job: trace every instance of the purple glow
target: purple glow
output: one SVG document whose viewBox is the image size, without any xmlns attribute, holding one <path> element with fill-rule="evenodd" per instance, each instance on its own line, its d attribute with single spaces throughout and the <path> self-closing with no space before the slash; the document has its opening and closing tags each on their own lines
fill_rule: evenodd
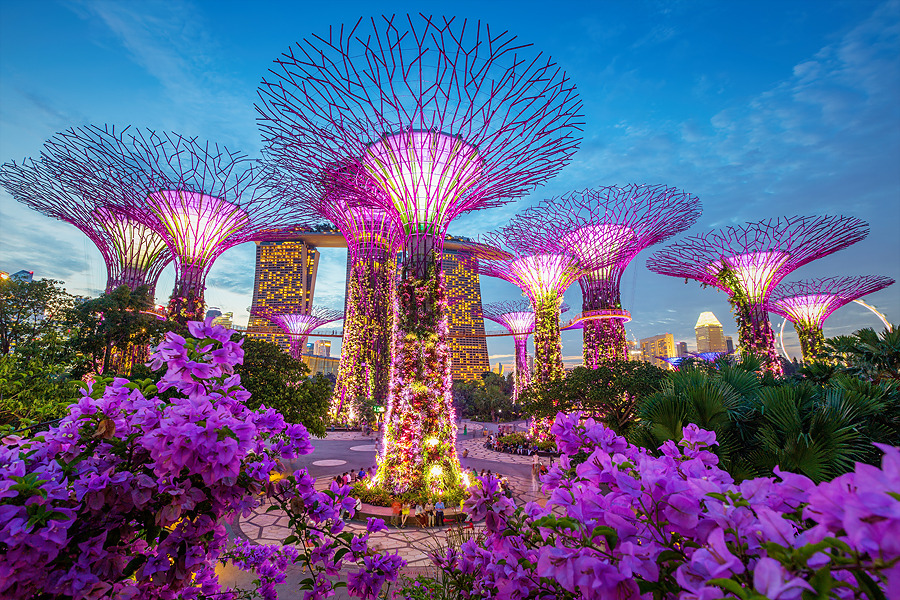
<svg viewBox="0 0 900 600">
<path fill-rule="evenodd" d="M 434 132 L 411 131 L 389 135 L 370 145 L 363 159 L 366 171 L 380 186 L 390 200 L 408 234 L 425 230 L 443 234 L 454 214 L 453 208 L 459 200 L 482 177 L 483 165 L 476 148 L 453 136 Z"/>
<path fill-rule="evenodd" d="M 772 293 L 768 304 L 769 310 L 783 316 L 796 324 L 821 328 L 825 320 L 837 309 L 864 296 L 875 292 L 893 284 L 893 279 L 881 276 L 858 276 L 856 277 L 837 277 L 800 281 L 780 285 Z"/>
<path fill-rule="evenodd" d="M 739 292 L 749 300 L 755 302 L 759 302 L 767 298 L 770 290 L 786 273 L 781 273 L 781 269 L 788 261 L 790 257 L 787 252 L 779 251 L 771 251 L 744 254 L 728 257 L 724 257 L 711 263 L 708 267 L 709 272 L 717 275 L 725 268 L 732 274 L 738 287 L 729 286 L 723 282 L 720 286 L 732 293 Z"/>
<path fill-rule="evenodd" d="M 250 312 L 253 316 L 264 318 L 280 328 L 290 336 L 290 355 L 299 361 L 309 335 L 314 329 L 323 325 L 343 318 L 342 311 L 315 306 L 308 314 L 299 312 L 293 313 L 285 313 L 271 307 L 253 307 Z"/>
</svg>

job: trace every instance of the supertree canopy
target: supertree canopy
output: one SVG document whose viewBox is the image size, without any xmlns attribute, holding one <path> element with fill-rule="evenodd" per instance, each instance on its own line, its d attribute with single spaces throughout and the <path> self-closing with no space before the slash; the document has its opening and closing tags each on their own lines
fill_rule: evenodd
<svg viewBox="0 0 900 600">
<path fill-rule="evenodd" d="M 297 312 L 286 312 L 284 307 L 275 308 L 274 307 L 263 306 L 251 308 L 251 315 L 265 319 L 282 330 L 286 334 L 290 336 L 290 355 L 299 361 L 310 333 L 317 328 L 330 322 L 340 320 L 343 316 L 342 311 L 318 306 L 312 307 L 308 313 L 302 313 L 298 307 Z"/>
<path fill-rule="evenodd" d="M 521 196 L 557 173 L 571 158 L 580 141 L 580 102 L 573 86 L 559 67 L 506 33 L 496 34 L 481 23 L 408 16 L 358 22 L 352 27 L 331 29 L 328 34 L 305 40 L 280 58 L 261 88 L 261 128 L 272 159 L 312 187 L 320 186 L 320 166 L 355 161 L 384 193 L 366 197 L 365 202 L 390 212 L 402 227 L 404 259 L 397 294 L 393 360 L 383 448 L 375 483 L 389 490 L 425 489 L 435 494 L 458 489 L 460 479 L 452 404 L 446 297 L 440 257 L 447 228 L 453 219 L 464 212 L 487 208 Z M 355 175 L 344 186 L 354 189 Z"/>
<path fill-rule="evenodd" d="M 176 281 L 169 306 L 169 317 L 179 321 L 203 318 L 205 278 L 217 257 L 227 249 L 262 236 L 264 231 L 292 225 L 295 219 L 284 210 L 279 198 L 265 192 L 259 183 L 268 177 L 267 170 L 240 154 L 212 144 L 170 133 L 157 133 L 149 130 L 127 129 L 118 133 L 114 129 L 91 126 L 72 129 L 53 137 L 45 155 L 45 162 L 55 166 L 68 185 L 88 185 L 120 192 L 106 199 L 110 210 L 152 230 L 164 239 L 175 259 Z"/>
<path fill-rule="evenodd" d="M 631 316 L 621 305 L 620 281 L 627 266 L 639 252 L 687 229 L 694 224 L 701 214 L 701 206 L 698 198 L 680 190 L 662 185 L 630 185 L 623 187 L 610 186 L 569 193 L 561 197 L 545 200 L 516 217 L 534 223 L 533 231 L 556 239 L 557 243 L 573 253 L 585 270 L 585 275 L 579 279 L 583 298 L 583 311 L 579 319 L 584 329 L 584 365 L 593 368 L 614 361 L 627 361 L 627 342 L 624 324 Z M 617 260 L 610 265 L 609 256 L 619 256 Z"/>
<path fill-rule="evenodd" d="M 866 295 L 882 289 L 894 283 L 892 278 L 880 276 L 850 276 L 825 278 L 793 282 L 779 285 L 771 293 L 768 306 L 769 310 L 786 318 L 793 323 L 799 337 L 804 361 L 815 361 L 822 351 L 824 336 L 822 329 L 824 321 L 837 309 Z"/>
<path fill-rule="evenodd" d="M 0 173 L 0 181 L 13 197 L 33 209 L 46 215 L 72 224 L 85 234 L 95 245 L 103 257 L 107 272 L 106 292 L 125 284 L 133 290 L 148 285 L 149 298 L 152 303 L 159 274 L 172 258 L 163 238 L 149 228 L 108 204 L 117 191 L 96 185 L 96 180 L 61 178 L 57 170 L 50 168 L 45 162 L 29 160 L 20 165 L 13 163 L 4 164 Z"/>
<path fill-rule="evenodd" d="M 354 422 L 363 405 L 382 406 L 387 403 L 391 349 L 390 340 L 395 284 L 396 258 L 402 232 L 393 214 L 381 209 L 366 205 L 360 199 L 360 195 L 383 193 L 354 162 L 322 170 L 322 196 L 305 195 L 294 179 L 279 169 L 274 181 L 287 206 L 309 220 L 326 219 L 335 225 L 346 240 L 348 251 L 348 275 L 344 322 L 344 334 L 341 347 L 340 364 L 330 414 L 333 422 L 342 423 Z M 332 183 L 336 180 L 348 181 L 354 168 L 357 185 L 352 189 Z"/>
<path fill-rule="evenodd" d="M 772 329 L 767 316 L 767 301 L 772 290 L 788 274 L 804 264 L 842 249 L 865 238 L 869 231 L 868 224 L 854 217 L 819 216 L 815 217 L 788 217 L 736 226 L 684 239 L 652 255 L 647 264 L 651 271 L 676 277 L 695 279 L 705 285 L 714 286 L 726 292 L 736 317 L 742 351 L 759 355 L 766 361 L 767 369 L 781 375 L 782 369 L 776 354 Z"/>
</svg>

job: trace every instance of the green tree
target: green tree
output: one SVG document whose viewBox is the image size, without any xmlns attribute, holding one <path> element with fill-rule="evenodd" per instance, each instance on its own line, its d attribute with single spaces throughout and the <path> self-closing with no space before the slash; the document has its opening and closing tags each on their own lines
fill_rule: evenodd
<svg viewBox="0 0 900 600">
<path fill-rule="evenodd" d="M 0 355 L 6 355 L 13 351 L 41 354 L 42 344 L 57 340 L 63 325 L 63 318 L 75 301 L 75 297 L 69 294 L 61 287 L 62 281 L 43 279 L 28 282 L 9 279 L 0 280 Z"/>
<path fill-rule="evenodd" d="M 837 367 L 839 371 L 877 383 L 885 381 L 900 381 L 900 326 L 896 326 L 883 330 L 880 335 L 871 328 L 862 329 L 848 336 L 839 336 L 827 339 L 824 345 L 824 359 Z"/>
<path fill-rule="evenodd" d="M 67 414 L 69 405 L 77 399 L 79 382 L 70 381 L 63 372 L 35 357 L 28 357 L 16 354 L 0 355 L 0 433 L 4 428 L 12 430 L 60 418 Z"/>
<path fill-rule="evenodd" d="M 320 373 L 310 377 L 308 366 L 284 353 L 277 345 L 267 342 L 244 338 L 244 362 L 235 369 L 245 387 L 253 396 L 246 402 L 251 409 L 262 405 L 276 409 L 290 422 L 303 424 L 311 434 L 322 438 L 326 433 L 326 419 L 334 383 Z"/>
<path fill-rule="evenodd" d="M 552 417 L 558 412 L 582 411 L 587 415 L 603 422 L 620 434 L 627 434 L 634 422 L 636 404 L 642 399 L 658 390 L 667 379 L 667 371 L 645 362 L 618 361 L 612 364 L 599 366 L 595 369 L 577 367 L 564 378 L 541 385 L 531 386 L 523 396 L 523 409 L 537 418 Z"/>
<path fill-rule="evenodd" d="M 150 346 L 159 342 L 167 331 L 179 329 L 178 325 L 171 321 L 161 319 L 147 311 L 152 305 L 148 286 L 143 286 L 134 291 L 123 285 L 108 293 L 76 304 L 69 310 L 66 322 L 70 336 L 67 345 L 77 358 L 72 369 L 72 376 L 80 377 L 89 372 L 103 374 L 113 373 L 123 376 L 131 376 L 134 366 L 146 362 Z"/>
</svg>

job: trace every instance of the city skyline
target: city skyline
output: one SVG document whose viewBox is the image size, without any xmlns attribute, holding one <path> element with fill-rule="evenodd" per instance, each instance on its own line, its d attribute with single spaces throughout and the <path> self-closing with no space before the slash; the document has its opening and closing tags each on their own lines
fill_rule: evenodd
<svg viewBox="0 0 900 600">
<path fill-rule="evenodd" d="M 897 2 L 860 2 L 848 5 L 758 3 L 742 6 L 696 3 L 690 7 L 610 4 L 538 19 L 510 15 L 509 5 L 453 4 L 450 14 L 481 19 L 543 49 L 569 73 L 585 101 L 585 140 L 572 165 L 523 200 L 480 214 L 463 215 L 449 232 L 474 237 L 506 222 L 513 214 L 554 195 L 588 187 L 648 182 L 675 186 L 700 197 L 705 212 L 688 235 L 731 224 L 793 214 L 846 214 L 870 221 L 872 234 L 860 244 L 797 270 L 795 278 L 869 274 L 900 277 L 900 241 L 891 233 L 900 226 L 900 113 L 894 100 L 900 93 Z M 67 127 L 105 123 L 181 130 L 256 156 L 261 145 L 253 111 L 256 87 L 274 58 L 303 37 L 371 13 L 366 4 L 344 5 L 339 15 L 322 6 L 301 10 L 281 4 L 285 19 L 271 20 L 271 10 L 250 14 L 226 3 L 219 9 L 188 3 L 148 3 L 144 5 L 87 2 L 4 6 L 0 22 L 0 158 L 3 162 L 37 156 L 44 140 Z M 74 227 L 45 218 L 18 204 L 4 191 L 0 197 L 3 221 L 16 223 L 0 244 L 4 271 L 35 270 L 35 276 L 62 279 L 72 293 L 95 294 L 102 290 L 105 272 L 100 256 Z M 648 272 L 644 261 L 657 247 L 641 253 L 624 273 L 621 298 L 634 318 L 626 327 L 629 341 L 666 333 L 693 346 L 693 326 L 700 312 L 715 312 L 727 336 L 738 337 L 726 299 L 714 291 Z M 207 303 L 235 313 L 235 323 L 245 325 L 252 295 L 255 246 L 250 242 L 227 251 L 210 272 Z M 343 304 L 345 250 L 323 250 L 314 301 L 336 308 Z M 825 336 L 881 325 L 865 308 L 852 304 L 840 309 L 825 325 Z M 900 321 L 900 285 L 866 297 L 893 321 Z M 519 299 L 520 290 L 505 282 L 481 277 L 484 302 Z M 582 361 L 581 332 L 563 332 L 563 358 L 568 366 Z M 488 338 L 489 363 L 511 363 L 512 339 Z M 161 276 L 156 302 L 166 304 L 174 279 L 172 266 Z M 564 296 L 568 305 L 581 306 L 581 291 L 573 285 Z M 791 353 L 800 352 L 792 326 L 784 332 Z M 384 12 L 403 12 L 411 6 L 393 3 Z M 782 318 L 770 316 L 777 335 Z"/>
</svg>

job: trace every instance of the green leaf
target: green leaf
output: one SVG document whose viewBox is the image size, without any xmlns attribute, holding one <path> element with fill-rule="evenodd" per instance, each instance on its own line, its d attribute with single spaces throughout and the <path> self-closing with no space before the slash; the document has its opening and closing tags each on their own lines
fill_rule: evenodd
<svg viewBox="0 0 900 600">
<path fill-rule="evenodd" d="M 748 600 L 751 596 L 750 591 L 745 589 L 737 582 L 730 579 L 716 578 L 708 581 L 707 584 L 719 587 L 737 596 L 743 600 Z"/>
<path fill-rule="evenodd" d="M 294 543 L 298 540 L 298 536 L 294 535 L 289 536 L 283 540 L 282 544 L 285 545 L 293 544 Z"/>
<path fill-rule="evenodd" d="M 854 572 L 854 576 L 859 584 L 859 589 L 864 592 L 872 600 L 886 600 L 885 594 L 880 587 L 866 572 L 861 570 L 862 571 Z"/>
</svg>

